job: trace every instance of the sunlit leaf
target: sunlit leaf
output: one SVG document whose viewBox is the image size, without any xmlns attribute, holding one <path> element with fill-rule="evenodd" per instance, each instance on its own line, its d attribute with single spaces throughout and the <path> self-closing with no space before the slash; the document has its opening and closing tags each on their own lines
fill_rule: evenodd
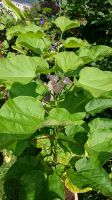
<svg viewBox="0 0 112 200">
<path fill-rule="evenodd" d="M 64 51 L 65 52 L 61 52 L 56 55 L 56 62 L 55 60 L 57 71 L 58 69 L 58 68 L 62 70 L 64 72 L 72 71 L 77 69 L 77 68 L 83 64 L 82 58 L 81 60 L 74 52 L 70 52 Z"/>
<path fill-rule="evenodd" d="M 42 37 L 42 34 L 41 33 L 37 34 L 39 33 L 24 33 L 26 34 L 22 34 L 19 36 L 18 37 L 16 41 L 17 46 L 18 45 L 22 45 L 20 46 L 25 47 L 30 50 L 31 50 L 36 53 L 40 55 L 41 54 L 48 50 L 50 47 L 51 43 L 48 39 L 44 38 L 40 38 Z"/>
<path fill-rule="evenodd" d="M 70 37 L 68 38 L 63 42 L 63 46 L 66 48 L 77 48 L 85 46 L 89 46 L 89 44 L 86 40 L 82 40 L 78 38 L 74 37 Z"/>
<path fill-rule="evenodd" d="M 75 20 L 73 21 L 68 18 L 64 16 L 60 16 L 62 17 L 58 17 L 55 21 L 54 23 L 55 23 L 58 28 L 61 28 L 59 29 L 63 32 L 72 28 L 79 27 L 80 26 L 80 22 L 77 20 Z"/>
<path fill-rule="evenodd" d="M 24 84 L 28 83 L 29 82 L 35 77 L 37 73 L 44 73 L 48 72 L 48 66 L 49 68 L 47 61 L 39 57 L 31 57 L 23 55 L 18 55 L 10 58 L 4 58 L 0 60 L 0 79 L 2 80 L 6 80 L 14 82 L 20 82 Z"/>
<path fill-rule="evenodd" d="M 44 119 L 44 110 L 42 104 L 37 100 L 32 97 L 16 97 L 18 98 L 8 100 L 2 107 L 0 110 L 0 147 L 3 147 L 18 140 L 25 139 L 32 135 L 40 126 L 41 123 Z"/>
<path fill-rule="evenodd" d="M 78 56 L 82 59 L 83 59 L 84 64 L 91 63 L 89 62 L 100 60 L 104 58 L 104 57 L 108 57 L 108 56 L 112 55 L 112 48 L 108 46 L 102 45 L 97 45 L 95 46 L 85 47 L 81 47 L 78 51 Z"/>
<path fill-rule="evenodd" d="M 77 114 L 75 115 L 74 113 L 73 115 L 69 113 L 66 109 L 62 108 L 56 108 L 52 109 L 49 113 L 49 115 L 46 121 L 45 120 L 45 124 L 46 126 L 55 125 L 53 126 L 58 125 L 62 126 L 64 125 L 75 124 L 79 124 L 79 125 L 83 123 L 83 119 L 82 121 L 81 118 L 78 117 L 77 119 Z"/>
<path fill-rule="evenodd" d="M 94 99 L 90 101 L 85 107 L 85 109 L 88 113 L 93 114 L 99 113 L 108 108 L 111 108 L 112 106 L 112 99 Z"/>
<path fill-rule="evenodd" d="M 43 30 L 41 29 L 42 28 L 32 23 L 29 24 L 24 26 L 25 25 L 19 24 L 21 25 L 11 26 L 11 27 L 7 29 L 7 33 L 5 34 L 7 34 L 7 38 L 10 39 L 15 36 L 17 36 L 21 34 L 30 33 L 35 33 L 36 34 L 37 32 L 37 35 L 42 35 L 43 34 Z"/>
<path fill-rule="evenodd" d="M 79 86 L 88 91 L 92 94 L 92 96 L 96 97 L 105 96 L 107 93 L 112 91 L 112 72 L 106 71 L 102 71 L 99 69 L 92 67 L 93 68 L 87 67 L 86 67 L 82 69 L 79 75 L 80 77 L 78 82 L 78 86 Z"/>
</svg>

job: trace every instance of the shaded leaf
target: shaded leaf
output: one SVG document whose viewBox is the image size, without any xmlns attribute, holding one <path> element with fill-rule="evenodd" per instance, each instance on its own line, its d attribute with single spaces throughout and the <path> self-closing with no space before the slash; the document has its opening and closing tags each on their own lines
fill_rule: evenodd
<svg viewBox="0 0 112 200">
<path fill-rule="evenodd" d="M 33 170 L 37 170 L 38 162 L 39 162 L 37 158 L 33 156 L 25 156 L 18 158 L 16 162 L 10 167 L 6 175 L 6 180 L 15 179 L 20 180 L 21 176 L 24 174 Z"/>
<path fill-rule="evenodd" d="M 86 146 L 86 149 L 90 157 L 90 159 L 93 165 L 98 166 L 99 166 L 103 165 L 106 161 L 112 157 L 112 128 L 108 123 L 108 122 L 112 124 L 112 120 L 104 119 L 97 118 L 90 123 L 89 124 L 90 128 L 90 132 Z"/>
<path fill-rule="evenodd" d="M 25 140 L 21 140 L 19 141 L 18 141 L 14 143 L 7 147 L 7 149 L 9 149 L 13 151 L 14 155 L 18 157 L 19 156 L 23 153 L 26 148 L 27 146 L 28 148 L 29 142 L 30 141 Z"/>
<path fill-rule="evenodd" d="M 71 169 L 68 170 L 68 176 L 71 182 L 75 185 L 82 189 L 84 189 L 86 187 L 90 187 L 97 191 L 100 191 L 103 195 L 108 196 L 112 196 L 112 182 L 109 177 L 107 173 L 102 167 L 98 167 L 96 168 L 93 166 L 92 166 L 90 162 L 84 158 L 85 159 L 79 159 L 81 160 L 77 161 L 76 166 L 77 171 L 75 171 Z"/>
<path fill-rule="evenodd" d="M 48 180 L 48 184 L 47 182 L 48 186 L 48 188 L 47 197 L 46 195 L 47 200 L 54 200 L 56 199 L 61 200 L 65 200 L 65 195 L 64 184 L 61 179 L 60 176 L 55 173 L 50 175 L 49 174 Z"/>
<path fill-rule="evenodd" d="M 18 96 L 28 96 L 37 97 L 38 95 L 36 91 L 37 85 L 35 82 L 32 82 L 24 85 L 24 84 L 19 83 L 15 82 L 16 83 L 13 83 L 9 91 L 10 97 L 13 98 L 17 97 Z"/>
<path fill-rule="evenodd" d="M 60 136 L 59 134 L 58 138 L 59 137 L 60 140 L 61 138 L 62 143 L 68 150 L 68 151 L 73 153 L 77 155 L 79 155 L 84 154 L 85 148 L 84 150 L 84 145 L 87 140 L 87 131 L 83 126 L 75 125 L 68 125 L 67 127 L 66 125 L 65 132 L 66 135 L 62 135 Z"/>
<path fill-rule="evenodd" d="M 82 91 L 75 92 L 77 91 L 74 90 L 72 91 L 64 94 L 64 95 L 63 99 L 59 102 L 58 106 L 62 108 L 66 108 L 72 115 L 72 113 L 85 112 L 85 106 L 90 100 L 91 98 L 92 97 Z"/>
<path fill-rule="evenodd" d="M 26 173 L 22 176 L 20 181 L 22 185 L 22 189 L 21 189 L 19 198 L 22 200 L 29 200 L 40 199 L 40 200 L 45 198 L 42 198 L 43 194 L 44 196 L 43 192 L 45 180 L 44 174 L 40 171 L 38 170 L 34 170 Z"/>
</svg>

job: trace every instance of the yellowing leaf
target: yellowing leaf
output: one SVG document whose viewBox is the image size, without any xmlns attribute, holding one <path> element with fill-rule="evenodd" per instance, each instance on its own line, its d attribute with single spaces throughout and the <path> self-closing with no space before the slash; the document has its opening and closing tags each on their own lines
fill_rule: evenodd
<svg viewBox="0 0 112 200">
<path fill-rule="evenodd" d="M 73 185 L 71 181 L 70 182 L 69 178 L 66 178 L 65 183 L 66 188 L 67 188 L 73 193 L 84 193 L 92 190 L 93 189 L 89 187 L 82 189 L 81 189 L 75 185 Z"/>
</svg>

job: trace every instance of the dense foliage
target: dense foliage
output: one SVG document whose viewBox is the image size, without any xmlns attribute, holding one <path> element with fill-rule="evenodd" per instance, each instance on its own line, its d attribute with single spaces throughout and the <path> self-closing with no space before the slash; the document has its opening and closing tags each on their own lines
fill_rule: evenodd
<svg viewBox="0 0 112 200">
<path fill-rule="evenodd" d="M 112 196 L 111 166 L 112 150 L 112 118 L 111 114 L 112 102 L 112 73 L 108 66 L 102 68 L 101 63 L 106 60 L 111 60 L 112 52 L 112 48 L 104 43 L 96 43 L 83 38 L 81 30 L 84 30 L 85 26 L 80 19 L 76 15 L 75 19 L 66 17 L 71 11 L 66 8 L 65 17 L 63 14 L 64 7 L 62 6 L 59 13 L 53 16 L 51 10 L 45 7 L 44 9 L 37 18 L 29 20 L 30 14 L 21 13 L 15 6 L 10 4 L 9 0 L 4 0 L 4 3 L 11 8 L 18 18 L 17 22 L 9 12 L 2 10 L 0 29 L 1 33 L 0 38 L 1 41 L 0 46 L 0 108 L 0 149 L 4 156 L 6 162 L 12 161 L 9 168 L 5 172 L 5 177 L 1 175 L 1 182 L 4 182 L 5 190 L 9 199 L 32 200 L 55 200 L 53 199 L 65 200 L 65 187 L 71 191 L 81 193 L 93 190 L 97 191 L 108 197 Z M 9 189 L 14 187 L 11 197 L 8 196 Z"/>
</svg>

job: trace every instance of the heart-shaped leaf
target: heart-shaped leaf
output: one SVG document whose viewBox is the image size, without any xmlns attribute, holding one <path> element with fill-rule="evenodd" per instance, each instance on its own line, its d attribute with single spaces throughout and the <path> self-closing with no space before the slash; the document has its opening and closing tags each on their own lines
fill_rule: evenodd
<svg viewBox="0 0 112 200">
<path fill-rule="evenodd" d="M 39 128 L 41 123 L 44 119 L 44 110 L 42 104 L 37 100 L 32 97 L 25 97 L 21 96 L 23 97 L 17 97 L 13 99 L 8 100 L 2 107 L 0 110 L 0 147 L 3 147 L 17 140 L 19 140 L 27 138 L 30 136 Z"/>
<path fill-rule="evenodd" d="M 42 58 L 38 57 L 31 57 L 23 55 L 16 55 L 18 56 L 14 56 L 8 59 L 9 58 L 4 58 L 0 60 L 0 79 L 3 80 L 8 80 L 14 82 L 20 82 L 25 84 L 29 82 L 35 77 L 37 73 L 44 73 L 48 72 L 49 65 L 48 65 L 47 61 Z"/>
<path fill-rule="evenodd" d="M 104 96 L 108 94 L 108 93 L 112 91 L 112 72 L 107 71 L 103 71 L 97 68 L 91 67 L 93 68 L 87 67 L 86 67 L 82 69 L 80 73 L 80 77 L 78 82 L 77 85 L 83 88 L 88 91 L 93 95 L 91 96 L 97 97 Z"/>
<path fill-rule="evenodd" d="M 100 60 L 104 58 L 104 57 L 108 57 L 108 56 L 112 55 L 112 48 L 108 46 L 102 45 L 98 45 L 94 46 L 82 47 L 77 51 L 79 52 L 77 52 L 79 57 L 83 59 L 84 63 L 84 64 L 91 63 L 89 62 Z"/>
<path fill-rule="evenodd" d="M 70 37 L 68 38 L 63 42 L 63 46 L 66 48 L 77 48 L 85 46 L 89 46 L 89 44 L 86 40 L 82 40 L 78 38 L 74 37 Z"/>
<path fill-rule="evenodd" d="M 81 60 L 74 52 L 70 52 L 64 51 L 65 52 L 61 52 L 56 55 L 56 59 L 55 64 L 56 62 L 56 66 L 57 70 L 58 68 L 62 70 L 64 71 L 62 72 L 67 72 L 75 70 L 80 66 L 83 64 L 82 58 Z"/>
<path fill-rule="evenodd" d="M 11 39 L 13 36 L 17 36 L 21 34 L 30 33 L 32 33 L 43 34 L 43 30 L 41 29 L 42 28 L 34 24 L 31 23 L 25 26 L 21 25 L 22 24 L 14 26 L 13 26 L 7 29 L 7 33 L 5 34 L 7 34 L 7 38 Z"/>
<path fill-rule="evenodd" d="M 40 34 L 34 33 L 24 33 L 26 34 L 22 34 L 19 36 L 18 37 L 16 41 L 16 45 L 22 45 L 20 46 L 25 47 L 40 55 L 41 54 L 48 50 L 50 47 L 51 43 L 48 39 L 44 38 L 41 38 L 42 34 L 38 33 Z"/>
<path fill-rule="evenodd" d="M 80 26 L 80 22 L 77 20 L 75 20 L 73 21 L 68 18 L 64 16 L 60 16 L 62 17 L 58 17 L 55 21 L 54 23 L 55 23 L 58 28 L 61 28 L 59 29 L 63 32 L 70 29 L 75 27 L 79 27 Z"/>
</svg>

